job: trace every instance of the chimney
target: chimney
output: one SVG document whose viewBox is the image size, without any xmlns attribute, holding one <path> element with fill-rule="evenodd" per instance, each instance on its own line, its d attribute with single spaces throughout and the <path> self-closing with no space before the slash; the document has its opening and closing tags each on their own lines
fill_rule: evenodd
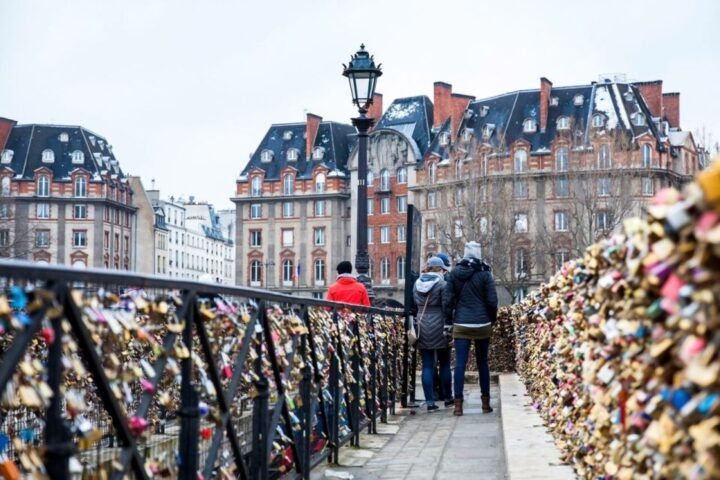
<svg viewBox="0 0 720 480">
<path fill-rule="evenodd" d="M 545 77 L 541 77 L 540 82 L 540 98 L 539 102 L 540 120 L 540 131 L 545 132 L 547 127 L 548 115 L 550 100 L 552 84 L 550 80 Z"/>
<path fill-rule="evenodd" d="M 368 111 L 367 116 L 373 119 L 376 124 L 382 116 L 383 112 L 383 95 L 380 93 L 374 93 L 373 100 L 372 104 L 370 106 Z"/>
<path fill-rule="evenodd" d="M 451 116 L 452 104 L 451 95 L 452 97 L 452 85 L 444 82 L 434 82 L 434 105 L 433 110 L 434 112 L 433 127 L 437 128 L 441 126 L 446 119 Z"/>
<path fill-rule="evenodd" d="M 322 120 L 322 117 L 311 113 L 307 113 L 306 120 L 306 159 L 308 160 L 312 157 L 312 152 L 319 127 Z"/>
<path fill-rule="evenodd" d="M 16 125 L 16 121 L 0 117 L 0 153 L 4 149 L 11 132 L 12 128 Z"/>
<path fill-rule="evenodd" d="M 664 93 L 662 96 L 662 102 L 664 113 L 664 115 L 672 128 L 680 128 L 680 93 L 676 92 L 671 93 Z"/>
<path fill-rule="evenodd" d="M 461 94 L 451 94 L 452 107 L 451 110 L 451 138 L 455 138 L 457 134 L 465 112 L 470 102 L 476 98 L 473 96 Z"/>
<path fill-rule="evenodd" d="M 662 87 L 662 80 L 656 80 L 654 81 L 637 82 L 633 84 L 638 88 L 646 103 L 653 117 L 658 117 L 662 116 L 663 110 L 662 106 L 663 102 Z"/>
</svg>

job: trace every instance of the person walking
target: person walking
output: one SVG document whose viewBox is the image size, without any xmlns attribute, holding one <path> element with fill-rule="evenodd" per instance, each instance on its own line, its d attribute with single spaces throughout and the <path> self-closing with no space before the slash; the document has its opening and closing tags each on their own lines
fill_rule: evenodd
<svg viewBox="0 0 720 480">
<path fill-rule="evenodd" d="M 352 274 L 352 263 L 348 261 L 341 261 L 336 268 L 338 275 L 337 281 L 329 287 L 327 294 L 327 300 L 351 304 L 369 306 L 371 305 L 367 290 L 364 285 L 357 281 Z"/>
<path fill-rule="evenodd" d="M 481 260 L 481 245 L 476 242 L 468 242 L 465 246 L 463 258 L 451 271 L 447 279 L 445 297 L 448 303 L 446 310 L 453 310 L 450 323 L 446 328 L 451 329 L 456 353 L 454 377 L 454 415 L 459 416 L 463 415 L 463 395 L 465 371 L 471 345 L 474 344 L 481 391 L 482 411 L 488 413 L 493 411 L 490 405 L 490 376 L 488 362 L 488 354 L 492 325 L 496 319 L 498 302 L 495 284 L 490 267 Z"/>
<path fill-rule="evenodd" d="M 449 338 L 445 335 L 444 328 L 446 321 L 447 311 L 444 306 L 448 304 L 446 297 L 446 283 L 443 277 L 445 270 L 442 260 L 436 257 L 432 257 L 427 260 L 426 267 L 421 275 L 415 283 L 413 289 L 414 311 L 416 311 L 416 320 L 418 339 L 418 346 L 422 361 L 422 385 L 428 412 L 440 408 L 435 404 L 434 391 L 434 375 L 436 359 L 440 362 L 440 382 L 441 398 L 446 400 L 446 407 L 453 403 L 448 401 L 451 397 L 451 379 Z"/>
</svg>

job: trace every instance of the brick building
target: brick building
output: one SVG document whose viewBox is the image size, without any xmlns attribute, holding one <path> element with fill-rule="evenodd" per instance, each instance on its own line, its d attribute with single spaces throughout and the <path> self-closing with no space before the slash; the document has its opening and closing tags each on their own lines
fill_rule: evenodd
<svg viewBox="0 0 720 480">
<path fill-rule="evenodd" d="M 0 118 L 0 256 L 33 260 L 37 262 L 131 270 L 136 267 L 132 248 L 135 232 L 136 209 L 133 205 L 133 191 L 113 154 L 111 145 L 105 138 L 79 126 L 43 125 L 39 124 L 19 125 L 10 120 Z"/>
</svg>

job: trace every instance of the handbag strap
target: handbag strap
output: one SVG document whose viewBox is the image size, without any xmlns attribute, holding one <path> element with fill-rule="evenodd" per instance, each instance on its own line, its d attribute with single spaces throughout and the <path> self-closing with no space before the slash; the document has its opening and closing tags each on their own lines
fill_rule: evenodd
<svg viewBox="0 0 720 480">
<path fill-rule="evenodd" d="M 428 295 L 425 302 L 421 313 L 419 317 L 418 318 L 418 335 L 417 333 L 418 339 L 420 336 L 420 331 L 421 321 L 424 316 L 429 299 L 430 295 L 428 291 Z"/>
</svg>

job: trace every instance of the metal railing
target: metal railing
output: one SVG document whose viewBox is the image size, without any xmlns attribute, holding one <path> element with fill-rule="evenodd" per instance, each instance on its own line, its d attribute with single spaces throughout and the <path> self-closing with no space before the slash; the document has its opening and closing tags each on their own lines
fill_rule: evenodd
<svg viewBox="0 0 720 480">
<path fill-rule="evenodd" d="M 403 312 L 285 295 L 258 289 L 233 287 L 96 269 L 83 270 L 0 260 L 0 461 L 0 469 L 17 468 L 26 474 L 43 473 L 54 479 L 96 477 L 102 469 L 108 478 L 122 479 L 131 471 L 135 478 L 147 478 L 156 473 L 183 479 L 210 478 L 270 479 L 285 476 L 308 479 L 310 470 L 323 461 L 338 462 L 339 448 L 347 442 L 358 446 L 362 428 L 376 434 L 377 421 L 385 422 L 399 399 L 406 339 Z"/>
</svg>

